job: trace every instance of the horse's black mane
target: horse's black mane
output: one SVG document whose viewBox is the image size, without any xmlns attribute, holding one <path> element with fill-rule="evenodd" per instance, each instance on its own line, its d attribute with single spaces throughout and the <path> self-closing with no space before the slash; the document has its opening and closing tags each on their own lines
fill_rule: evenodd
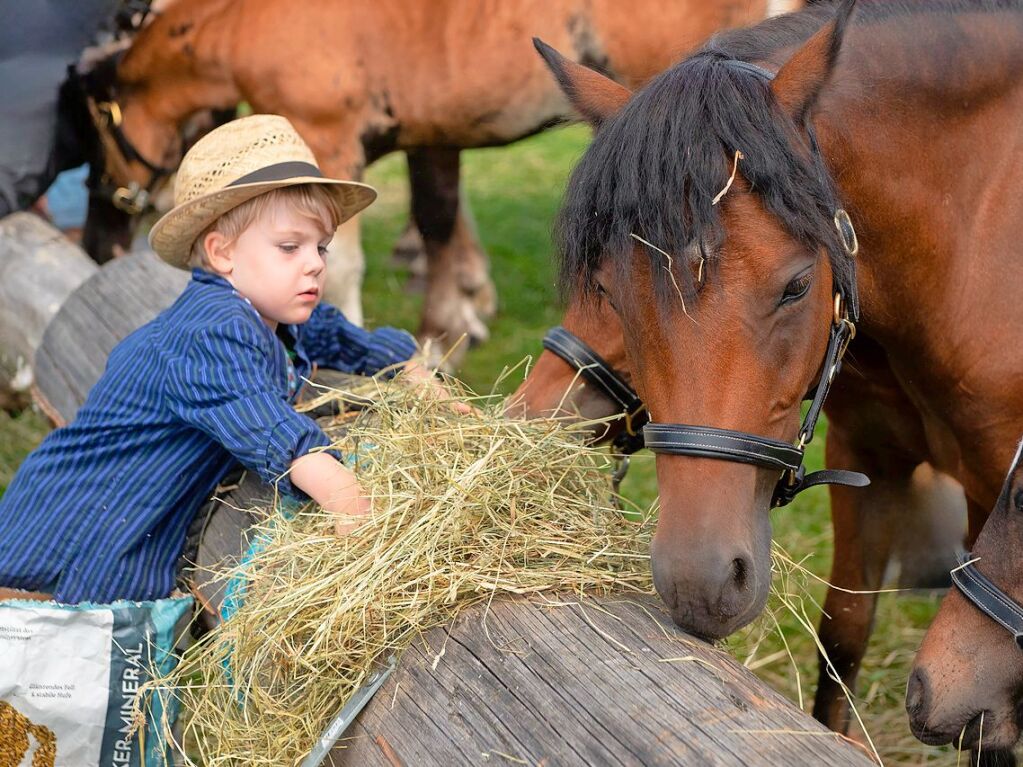
<svg viewBox="0 0 1023 767">
<path fill-rule="evenodd" d="M 699 52 L 656 77 L 629 102 L 620 113 L 603 125 L 571 176 L 555 231 L 561 257 L 559 285 L 564 293 L 592 290 L 592 277 L 605 255 L 612 258 L 629 253 L 636 244 L 633 234 L 672 255 L 677 266 L 688 248 L 692 258 L 701 252 L 711 270 L 721 235 L 720 218 L 711 201 L 729 180 L 735 150 L 742 151 L 741 173 L 762 198 L 768 210 L 796 237 L 810 246 L 823 245 L 835 253 L 832 186 L 806 154 L 798 152 L 792 122 L 780 112 L 766 79 L 748 70 L 727 65 L 728 60 L 763 61 L 774 51 L 804 41 L 832 17 L 835 7 L 829 4 L 714 38 Z M 662 301 L 678 288 L 689 302 L 696 288 L 692 269 L 684 264 L 669 275 L 665 257 L 652 248 L 644 248 L 651 259 L 655 290 Z M 839 272 L 852 270 L 840 259 Z M 627 267 L 626 258 L 617 260 L 623 270 Z"/>
<path fill-rule="evenodd" d="M 624 278 L 635 235 L 673 256 L 674 266 L 703 254 L 711 270 L 722 235 L 718 208 L 711 202 L 728 182 L 736 149 L 744 153 L 738 168 L 773 216 L 807 248 L 827 248 L 836 280 L 847 296 L 854 296 L 854 263 L 844 253 L 833 219 L 837 198 L 829 175 L 806 149 L 806 132 L 780 111 L 767 79 L 728 61 L 784 63 L 775 59 L 805 41 L 833 18 L 840 3 L 817 4 L 797 13 L 768 20 L 752 28 L 719 34 L 693 55 L 652 80 L 617 115 L 604 124 L 571 176 L 554 234 L 561 256 L 559 283 L 563 293 L 593 291 L 593 274 L 606 255 Z M 919 0 L 894 0 L 857 5 L 855 23 L 870 23 L 895 14 L 945 12 L 959 9 L 990 10 L 1019 7 L 1019 0 L 952 0 L 924 3 Z M 642 245 L 651 260 L 655 291 L 662 302 L 680 289 L 688 302 L 695 294 L 694 270 L 684 262 L 670 274 L 663 254 Z"/>
</svg>

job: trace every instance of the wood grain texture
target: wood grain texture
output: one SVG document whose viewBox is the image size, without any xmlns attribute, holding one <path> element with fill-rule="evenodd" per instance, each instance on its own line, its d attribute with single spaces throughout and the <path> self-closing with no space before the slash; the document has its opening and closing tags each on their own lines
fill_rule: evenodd
<svg viewBox="0 0 1023 767">
<path fill-rule="evenodd" d="M 329 762 L 337 767 L 357 765 L 650 765 L 872 765 L 863 751 L 816 722 L 754 676 L 729 655 L 676 630 L 654 597 L 639 599 L 591 598 L 581 602 L 567 596 L 559 607 L 537 599 L 504 601 L 465 613 L 450 629 L 434 629 L 404 655 L 395 671 L 333 751 Z"/>
<path fill-rule="evenodd" d="M 95 263 L 78 247 L 55 228 L 36 215 L 19 211 L 0 220 L 0 394 L 27 393 L 32 384 L 33 363 L 45 329 L 67 298 L 98 269 Z"/>
<path fill-rule="evenodd" d="M 149 251 L 141 251 L 109 262 L 68 296 L 47 326 L 35 356 L 35 386 L 33 392 L 48 415 L 59 425 L 72 419 L 89 391 L 104 370 L 109 353 L 118 342 L 170 305 L 191 279 L 187 272 L 170 267 Z"/>
</svg>

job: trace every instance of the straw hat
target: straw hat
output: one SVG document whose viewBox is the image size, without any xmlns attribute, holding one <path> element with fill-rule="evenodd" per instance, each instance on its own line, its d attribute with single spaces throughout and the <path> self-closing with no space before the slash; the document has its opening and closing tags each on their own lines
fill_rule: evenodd
<svg viewBox="0 0 1023 767">
<path fill-rule="evenodd" d="M 205 135 L 186 153 L 177 172 L 174 193 L 175 207 L 154 224 L 149 236 L 150 244 L 161 258 L 176 267 L 187 268 L 192 245 L 200 234 L 226 212 L 251 199 L 274 189 L 301 184 L 324 184 L 335 196 L 344 222 L 369 205 L 376 198 L 376 191 L 368 185 L 323 177 L 310 149 L 287 119 L 277 115 L 255 115 L 230 122 Z"/>
</svg>

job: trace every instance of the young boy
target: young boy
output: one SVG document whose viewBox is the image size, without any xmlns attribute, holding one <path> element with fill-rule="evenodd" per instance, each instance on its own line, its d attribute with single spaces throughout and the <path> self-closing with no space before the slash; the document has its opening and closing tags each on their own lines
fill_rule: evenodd
<svg viewBox="0 0 1023 767">
<path fill-rule="evenodd" d="M 283 117 L 260 115 L 231 122 L 205 136 L 183 158 L 175 186 L 176 207 L 156 223 L 149 237 L 154 250 L 171 265 L 193 269 L 193 280 L 172 307 L 122 341 L 112 352 L 106 368 L 73 423 L 50 434 L 24 462 L 0 502 L 0 587 L 50 594 L 59 602 L 142 600 L 164 597 L 171 591 L 186 531 L 197 510 L 236 460 L 288 495 L 307 495 L 338 516 L 338 534 L 349 531 L 370 508 L 355 476 L 324 448 L 330 441 L 314 421 L 291 408 L 302 377 L 309 375 L 313 364 L 369 375 L 408 360 L 417 348 L 410 334 L 389 328 L 368 332 L 346 321 L 337 309 L 320 303 L 326 271 L 326 248 L 336 227 L 371 203 L 377 194 L 370 186 L 322 177 L 310 150 Z M 406 367 L 416 381 L 436 380 L 412 362 Z M 291 340 L 291 356 L 279 337 Z"/>
</svg>

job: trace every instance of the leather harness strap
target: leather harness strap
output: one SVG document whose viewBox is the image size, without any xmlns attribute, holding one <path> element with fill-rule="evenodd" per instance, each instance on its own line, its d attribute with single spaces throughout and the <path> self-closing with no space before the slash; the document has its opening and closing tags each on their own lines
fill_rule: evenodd
<svg viewBox="0 0 1023 767">
<path fill-rule="evenodd" d="M 840 369 L 843 356 L 855 333 L 858 304 L 854 283 L 848 290 L 836 279 L 834 283 L 835 305 L 828 345 L 817 386 L 800 430 L 797 443 L 793 445 L 771 438 L 713 427 L 678 424 L 650 423 L 644 427 L 646 446 L 657 453 L 710 458 L 749 464 L 785 472 L 776 484 L 772 500 L 772 507 L 788 505 L 800 491 L 821 484 L 837 484 L 859 487 L 869 484 L 869 479 L 861 473 L 842 470 L 826 470 L 806 475 L 803 463 L 805 447 L 812 439 L 816 424 L 833 381 Z M 848 214 L 833 201 L 834 221 L 848 257 L 854 258 L 859 246 Z M 774 73 L 749 62 L 724 59 L 723 64 L 769 81 L 774 78 Z M 807 124 L 810 151 L 819 172 L 824 172 L 820 149 L 812 125 Z"/>
<path fill-rule="evenodd" d="M 649 416 L 637 394 L 603 359 L 579 339 L 563 328 L 553 328 L 544 339 L 544 346 L 574 367 L 591 383 L 619 405 L 632 422 L 625 432 L 633 437 L 619 452 L 626 455 L 645 445 L 656 453 L 717 459 L 754 465 L 783 472 L 775 487 L 771 507 L 787 506 L 799 492 L 816 485 L 829 484 L 862 487 L 870 483 L 863 473 L 841 470 L 825 470 L 806 474 L 803 464 L 805 447 L 810 442 L 830 388 L 841 367 L 842 358 L 855 333 L 855 323 L 858 318 L 858 300 L 854 283 L 848 289 L 836 279 L 834 284 L 835 304 L 828 345 L 818 381 L 795 445 L 771 438 L 707 426 L 649 422 Z M 858 250 L 855 231 L 847 213 L 833 199 L 834 221 L 848 258 L 854 258 Z M 774 73 L 748 62 L 727 59 L 724 64 L 769 81 L 774 78 Z M 823 163 L 818 142 L 812 125 L 807 124 L 810 151 L 819 172 L 823 173 Z"/>
<path fill-rule="evenodd" d="M 978 570 L 970 556 L 959 553 L 958 558 L 961 565 L 951 571 L 952 582 L 970 602 L 1009 632 L 1013 637 L 1018 647 L 1023 648 L 1023 608 Z"/>
<path fill-rule="evenodd" d="M 626 457 L 644 447 L 643 427 L 649 421 L 649 416 L 641 399 L 621 375 L 587 344 L 563 327 L 559 326 L 548 331 L 543 340 L 543 346 L 575 369 L 589 383 L 618 405 L 626 420 L 626 429 L 612 442 L 615 452 Z"/>
<path fill-rule="evenodd" d="M 711 458 L 754 465 L 784 472 L 777 484 L 772 499 L 772 507 L 788 505 L 800 491 L 821 484 L 838 484 L 857 487 L 869 485 L 869 479 L 861 473 L 842 470 L 826 470 L 805 474 L 803 463 L 805 447 L 812 439 L 815 427 L 831 385 L 841 367 L 841 359 L 855 331 L 851 322 L 839 313 L 840 302 L 836 302 L 836 322 L 832 323 L 828 346 L 818 383 L 795 445 L 771 438 L 741 432 L 710 427 L 679 424 L 649 423 L 643 429 L 646 446 L 656 453 Z"/>
</svg>

